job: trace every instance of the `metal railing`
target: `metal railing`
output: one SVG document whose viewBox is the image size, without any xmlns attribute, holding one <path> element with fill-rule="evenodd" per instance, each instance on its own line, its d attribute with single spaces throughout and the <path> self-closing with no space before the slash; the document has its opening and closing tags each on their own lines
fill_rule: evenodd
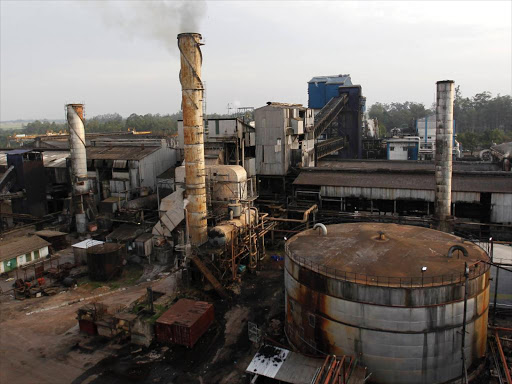
<svg viewBox="0 0 512 384">
<path fill-rule="evenodd" d="M 288 248 L 284 254 L 295 263 L 314 272 L 336 280 L 372 286 L 410 288 L 421 287 L 431 287 L 449 285 L 464 282 L 465 277 L 463 268 L 459 273 L 455 273 L 432 276 L 409 276 L 405 277 L 395 276 L 387 276 L 373 275 L 337 269 L 322 264 L 316 263 L 304 257 L 290 255 Z M 482 261 L 477 261 L 468 265 L 469 271 L 468 279 L 473 279 L 483 274 L 489 270 L 490 265 Z"/>
</svg>

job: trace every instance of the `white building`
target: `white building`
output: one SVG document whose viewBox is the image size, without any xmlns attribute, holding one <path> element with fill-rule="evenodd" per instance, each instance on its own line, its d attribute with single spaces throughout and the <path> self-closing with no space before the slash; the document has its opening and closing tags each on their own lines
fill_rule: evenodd
<svg viewBox="0 0 512 384">
<path fill-rule="evenodd" d="M 41 258 L 48 256 L 49 252 L 48 246 L 51 244 L 37 236 L 23 236 L 1 241 L 0 242 L 0 273 L 8 272 L 26 264 L 34 262 Z"/>
<path fill-rule="evenodd" d="M 386 139 L 387 147 L 387 160 L 418 160 L 418 152 L 420 144 L 420 138 L 416 136 L 411 136 L 409 137 L 405 137 Z"/>
<path fill-rule="evenodd" d="M 415 128 L 418 135 L 420 139 L 419 156 L 419 160 L 429 160 L 434 158 L 435 152 L 436 130 L 436 115 L 434 114 L 432 115 L 426 116 L 415 121 Z M 460 157 L 461 155 L 459 143 L 455 139 L 455 130 L 456 124 L 454 120 L 453 133 L 454 131 L 453 148 L 453 155 L 456 157 Z"/>
</svg>

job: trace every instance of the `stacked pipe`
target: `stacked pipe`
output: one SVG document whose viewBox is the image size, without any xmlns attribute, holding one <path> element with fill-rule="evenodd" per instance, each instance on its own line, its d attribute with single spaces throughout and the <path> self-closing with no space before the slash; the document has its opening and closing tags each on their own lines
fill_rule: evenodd
<svg viewBox="0 0 512 384">
<path fill-rule="evenodd" d="M 450 232 L 451 196 L 452 172 L 453 123 L 454 83 L 452 80 L 437 81 L 436 125 L 436 141 L 435 164 L 435 178 L 436 182 L 435 205 L 435 211 L 438 224 L 438 229 L 445 232 Z"/>
<path fill-rule="evenodd" d="M 69 132 L 69 137 L 71 160 L 71 178 L 73 189 L 73 196 L 77 233 L 86 233 L 87 221 L 84 208 L 83 199 L 83 195 L 89 193 L 89 187 L 87 177 L 87 166 L 85 140 L 84 117 L 84 108 L 83 104 L 66 104 L 67 121 Z"/>
<path fill-rule="evenodd" d="M 202 113 L 203 109 L 203 84 L 201 80 L 201 71 L 202 57 L 200 49 L 202 36 L 197 33 L 183 33 L 178 35 L 178 45 L 181 57 L 180 81 L 182 86 L 182 100 L 184 135 L 185 179 L 188 204 L 187 209 L 190 243 L 194 246 L 199 246 L 207 241 L 207 220 L 204 151 L 204 130 Z"/>
</svg>

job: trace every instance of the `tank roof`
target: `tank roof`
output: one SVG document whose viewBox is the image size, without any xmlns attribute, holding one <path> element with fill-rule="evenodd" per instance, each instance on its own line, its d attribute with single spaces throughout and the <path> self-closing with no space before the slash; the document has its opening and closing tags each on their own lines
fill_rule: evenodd
<svg viewBox="0 0 512 384">
<path fill-rule="evenodd" d="M 343 273 L 357 274 L 356 280 L 362 279 L 359 275 L 399 278 L 416 278 L 422 276 L 422 267 L 427 267 L 423 275 L 428 281 L 437 283 L 435 277 L 439 277 L 439 284 L 458 282 L 464 272 L 464 262 L 471 266 L 481 260 L 489 261 L 488 256 L 480 247 L 459 237 L 435 230 L 421 227 L 379 223 L 350 223 L 344 224 L 327 225 L 327 236 L 322 236 L 319 231 L 311 229 L 302 232 L 291 238 L 287 244 L 287 254 L 307 268 L 310 264 L 313 270 L 328 274 L 335 274 L 343 280 Z M 468 255 L 464 256 L 457 251 L 453 252 L 452 257 L 448 257 L 449 249 L 455 245 L 461 246 L 467 250 Z M 456 275 L 455 279 L 441 282 L 441 276 Z"/>
</svg>

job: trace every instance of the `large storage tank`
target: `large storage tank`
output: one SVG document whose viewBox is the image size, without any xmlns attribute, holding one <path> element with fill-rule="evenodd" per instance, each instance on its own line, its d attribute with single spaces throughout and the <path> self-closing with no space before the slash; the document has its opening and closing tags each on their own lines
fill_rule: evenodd
<svg viewBox="0 0 512 384">
<path fill-rule="evenodd" d="M 291 344 L 304 353 L 344 354 L 358 356 L 372 374 L 371 381 L 381 383 L 443 383 L 460 376 L 462 371 L 461 343 L 464 308 L 464 275 L 465 261 L 469 266 L 466 334 L 464 354 L 468 368 L 485 355 L 489 298 L 489 266 L 479 260 L 488 260 L 487 254 L 477 246 L 456 236 L 425 228 L 392 224 L 355 223 L 327 226 L 327 235 L 312 229 L 299 233 L 286 243 L 285 279 L 286 301 L 286 333 Z M 452 245 L 465 248 L 467 256 L 456 250 L 449 255 Z"/>
<path fill-rule="evenodd" d="M 94 281 L 107 281 L 120 275 L 122 271 L 125 252 L 125 247 L 123 244 L 111 243 L 104 243 L 87 248 L 87 262 L 89 278 Z"/>
</svg>

